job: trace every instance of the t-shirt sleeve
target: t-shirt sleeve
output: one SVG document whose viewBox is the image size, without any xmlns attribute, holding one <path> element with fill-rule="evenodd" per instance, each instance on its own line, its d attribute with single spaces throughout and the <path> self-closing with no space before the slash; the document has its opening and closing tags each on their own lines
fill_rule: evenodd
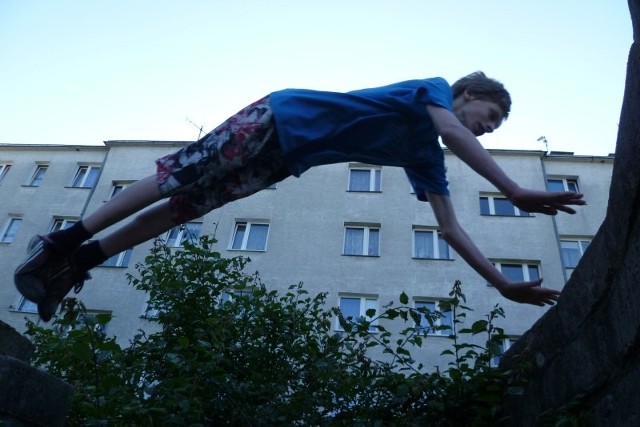
<svg viewBox="0 0 640 427">
<path fill-rule="evenodd" d="M 417 90 L 416 97 L 416 101 L 422 104 L 428 105 L 426 104 L 438 105 L 451 111 L 453 101 L 451 88 L 447 81 L 443 78 L 438 77 L 424 80 L 422 86 Z"/>
<path fill-rule="evenodd" d="M 418 164 L 410 167 L 404 167 L 405 171 L 418 200 L 426 202 L 428 201 L 425 193 L 429 192 L 449 196 L 448 182 L 446 176 L 446 168 L 443 161 L 437 164 L 431 163 Z"/>
</svg>

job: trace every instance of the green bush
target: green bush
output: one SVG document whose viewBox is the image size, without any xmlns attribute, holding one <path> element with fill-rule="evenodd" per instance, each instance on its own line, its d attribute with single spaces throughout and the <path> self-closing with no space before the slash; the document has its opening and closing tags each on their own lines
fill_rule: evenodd
<svg viewBox="0 0 640 427">
<path fill-rule="evenodd" d="M 310 296 L 301 284 L 293 285 L 283 295 L 267 290 L 257 275 L 243 273 L 248 259 L 238 257 L 227 259 L 211 249 L 214 241 L 204 236 L 198 245 L 185 244 L 185 249 L 173 252 L 158 241 L 136 275 L 129 278 L 133 287 L 149 293 L 152 319 L 160 327 L 158 333 L 139 332 L 126 349 L 101 332 L 110 319 L 108 315 L 90 316 L 81 303 L 72 298 L 65 301 L 63 314 L 53 322 L 54 328 L 46 329 L 29 322 L 27 333 L 36 344 L 35 363 L 76 387 L 74 404 L 67 425 L 222 425 L 255 426 L 287 425 L 350 426 L 406 425 L 435 426 L 485 426 L 499 423 L 506 394 L 519 392 L 510 375 L 490 366 L 490 359 L 497 354 L 502 333 L 492 322 L 505 313 L 498 307 L 468 329 L 461 326 L 469 311 L 459 281 L 452 287 L 450 305 L 442 310 L 450 310 L 456 330 L 450 332 L 451 348 L 442 353 L 452 359 L 446 370 L 429 372 L 412 358 L 411 350 L 428 344 L 417 326 L 425 317 L 433 329 L 442 313 L 410 307 L 408 295 L 401 293 L 398 302 L 367 313 L 367 318 L 345 319 L 337 308 L 327 308 L 325 294 Z M 466 343 L 459 337 L 486 334 L 486 346 Z M 388 356 L 381 360 L 370 357 L 370 350 L 376 346 Z M 344 331 L 334 332 L 330 324 L 337 317 Z M 390 333 L 390 325 L 400 326 L 400 333 Z"/>
</svg>

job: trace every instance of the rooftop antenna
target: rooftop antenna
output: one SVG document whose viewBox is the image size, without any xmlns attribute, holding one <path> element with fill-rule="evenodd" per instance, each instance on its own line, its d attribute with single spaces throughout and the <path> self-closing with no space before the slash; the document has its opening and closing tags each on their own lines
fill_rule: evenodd
<svg viewBox="0 0 640 427">
<path fill-rule="evenodd" d="M 192 121 L 187 117 L 186 120 L 187 121 L 197 128 L 198 128 L 199 131 L 197 140 L 200 140 L 201 135 L 203 132 L 203 127 L 202 125 L 198 126 L 197 124 Z"/>
<path fill-rule="evenodd" d="M 545 146 L 545 151 L 547 155 L 549 152 L 548 141 L 546 137 L 544 136 L 540 136 L 537 140 L 538 142 L 542 141 L 543 142 Z"/>
</svg>

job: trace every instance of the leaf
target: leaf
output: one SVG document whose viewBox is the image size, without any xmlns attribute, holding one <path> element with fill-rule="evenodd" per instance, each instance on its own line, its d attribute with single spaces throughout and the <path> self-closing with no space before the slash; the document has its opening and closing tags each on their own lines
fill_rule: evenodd
<svg viewBox="0 0 640 427">
<path fill-rule="evenodd" d="M 400 295 L 399 300 L 401 303 L 405 305 L 408 304 L 409 300 L 409 299 L 408 295 L 404 292 L 403 291 Z"/>
<path fill-rule="evenodd" d="M 485 332 L 487 330 L 488 322 L 485 320 L 479 320 L 475 322 L 474 322 L 471 328 L 472 334 L 476 335 L 477 334 Z"/>
</svg>

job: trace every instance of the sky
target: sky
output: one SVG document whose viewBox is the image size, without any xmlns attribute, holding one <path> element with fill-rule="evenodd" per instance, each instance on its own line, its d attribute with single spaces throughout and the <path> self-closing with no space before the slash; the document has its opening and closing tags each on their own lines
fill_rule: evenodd
<svg viewBox="0 0 640 427">
<path fill-rule="evenodd" d="M 185 141 L 198 139 L 201 127 L 206 133 L 251 102 L 275 90 L 292 87 L 336 91 L 347 91 L 419 78 L 443 77 L 450 82 L 479 69 L 504 83 L 513 98 L 512 114 L 497 132 L 480 138 L 486 148 L 502 149 L 570 151 L 582 155 L 605 155 L 614 152 L 632 30 L 626 0 L 541 0 L 524 2 L 511 0 L 127 0 L 98 1 L 80 0 L 0 0 L 0 143 L 98 145 L 107 140 L 146 140 Z M 544 135 L 549 146 L 537 140 Z"/>
</svg>

